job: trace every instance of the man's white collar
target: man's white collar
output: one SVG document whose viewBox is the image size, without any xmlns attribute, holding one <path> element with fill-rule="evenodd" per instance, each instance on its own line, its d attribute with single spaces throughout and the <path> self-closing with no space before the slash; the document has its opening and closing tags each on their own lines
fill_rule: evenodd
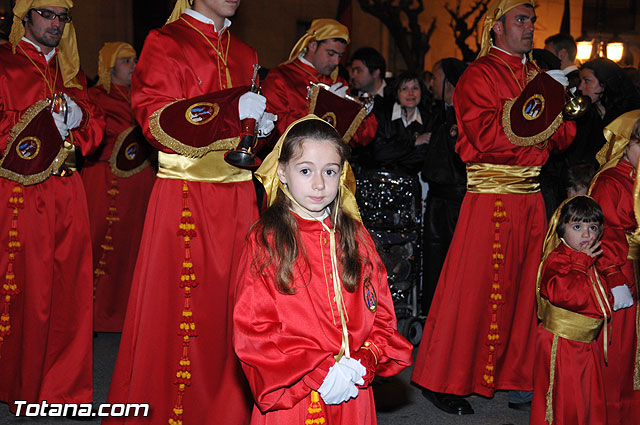
<svg viewBox="0 0 640 425">
<path fill-rule="evenodd" d="M 511 56 L 521 57 L 519 55 L 515 55 L 509 52 L 494 45 L 493 48 L 494 48 L 507 54 Z M 526 55 L 522 55 L 522 64 L 524 64 L 525 63 L 527 59 Z"/>
<path fill-rule="evenodd" d="M 45 54 L 44 55 L 45 58 L 47 62 L 47 64 L 52 57 L 53 57 L 57 50 L 57 48 L 53 48 L 49 53 Z M 40 46 L 39 46 L 29 39 L 25 37 L 22 37 L 22 40 L 27 42 L 34 46 L 39 52 L 42 52 L 42 50 Z"/>
<path fill-rule="evenodd" d="M 185 9 L 184 13 L 203 23 L 210 24 L 214 26 L 214 30 L 218 33 L 225 29 L 231 25 L 231 21 L 227 18 L 225 18 L 223 27 L 219 31 L 216 27 L 214 21 L 199 12 L 192 9 Z"/>
</svg>

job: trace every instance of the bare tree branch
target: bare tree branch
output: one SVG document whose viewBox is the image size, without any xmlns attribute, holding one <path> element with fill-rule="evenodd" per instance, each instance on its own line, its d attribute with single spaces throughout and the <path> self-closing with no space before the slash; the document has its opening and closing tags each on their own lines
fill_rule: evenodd
<svg viewBox="0 0 640 425">
<path fill-rule="evenodd" d="M 462 53 L 464 61 L 469 62 L 474 60 L 480 48 L 477 36 L 475 46 L 474 49 L 468 45 L 466 40 L 476 32 L 479 23 L 483 18 L 488 8 L 489 0 L 476 0 L 470 7 L 468 11 L 461 13 L 461 0 L 456 0 L 456 4 L 455 8 L 451 8 L 447 3 L 445 9 L 451 17 L 449 26 L 453 31 L 456 44 Z M 466 22 L 471 18 L 471 23 Z"/>
<path fill-rule="evenodd" d="M 419 16 L 424 10 L 423 0 L 358 0 L 363 11 L 379 19 L 388 29 L 397 47 L 407 66 L 408 71 L 422 72 L 424 68 L 424 57 L 430 48 L 430 39 L 436 27 L 436 17 L 432 20 L 426 32 L 423 31 L 419 21 Z"/>
</svg>

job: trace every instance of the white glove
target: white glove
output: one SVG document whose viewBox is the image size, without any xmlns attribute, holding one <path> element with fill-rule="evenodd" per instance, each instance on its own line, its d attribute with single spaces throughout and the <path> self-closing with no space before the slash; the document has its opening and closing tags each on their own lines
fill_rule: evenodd
<svg viewBox="0 0 640 425">
<path fill-rule="evenodd" d="M 353 381 L 357 376 L 357 372 L 349 366 L 336 362 L 329 370 L 322 384 L 318 390 L 325 404 L 335 405 L 340 404 L 358 396 L 358 389 Z"/>
<path fill-rule="evenodd" d="M 567 77 L 562 70 L 549 70 L 545 72 L 559 83 L 565 87 L 569 86 L 569 81 Z"/>
<path fill-rule="evenodd" d="M 257 125 L 257 137 L 267 137 L 272 131 L 275 127 L 275 122 L 278 118 L 276 114 L 269 113 L 265 111 L 262 117 L 259 121 Z"/>
<path fill-rule="evenodd" d="M 266 98 L 263 96 L 256 93 L 251 92 L 247 92 L 240 97 L 238 105 L 239 115 L 240 120 L 251 118 L 259 121 L 265 111 L 266 107 Z"/>
<path fill-rule="evenodd" d="M 349 368 L 354 372 L 351 378 L 352 382 L 357 385 L 364 385 L 364 381 L 363 377 L 367 374 L 367 369 L 362 365 L 360 361 L 352 358 L 347 358 L 343 356 L 338 363 Z"/>
<path fill-rule="evenodd" d="M 64 120 L 64 115 L 60 112 L 55 112 L 51 111 L 51 113 L 58 131 L 63 141 L 64 140 L 65 140 L 69 133 L 69 129 L 67 125 Z"/>
<path fill-rule="evenodd" d="M 621 285 L 611 289 L 614 299 L 613 311 L 616 311 L 625 308 L 631 307 L 634 303 L 629 287 L 626 285 Z"/>
<path fill-rule="evenodd" d="M 337 95 L 342 98 L 346 96 L 348 88 L 348 86 L 343 86 L 343 83 L 339 82 L 330 86 L 330 92 L 331 92 Z"/>
<path fill-rule="evenodd" d="M 70 98 L 67 94 L 63 94 L 64 97 L 67 103 L 67 125 L 68 129 L 73 129 L 79 127 L 82 121 L 83 114 L 82 109 L 78 106 L 76 102 Z"/>
</svg>

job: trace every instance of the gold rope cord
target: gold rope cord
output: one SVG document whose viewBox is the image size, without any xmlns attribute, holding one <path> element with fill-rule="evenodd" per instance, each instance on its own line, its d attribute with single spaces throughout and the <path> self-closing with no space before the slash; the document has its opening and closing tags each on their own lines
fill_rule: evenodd
<svg viewBox="0 0 640 425">
<path fill-rule="evenodd" d="M 545 421 L 549 423 L 549 425 L 553 425 L 553 391 L 555 376 L 555 367 L 557 351 L 558 340 L 559 336 L 554 334 L 551 352 L 550 357 L 550 378 L 548 390 L 546 394 L 546 404 Z"/>
</svg>

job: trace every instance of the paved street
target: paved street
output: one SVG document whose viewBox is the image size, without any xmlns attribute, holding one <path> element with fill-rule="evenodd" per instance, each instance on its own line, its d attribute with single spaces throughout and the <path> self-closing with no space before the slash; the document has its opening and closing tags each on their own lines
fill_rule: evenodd
<svg viewBox="0 0 640 425">
<path fill-rule="evenodd" d="M 528 425 L 528 414 L 507 408 L 507 392 L 499 392 L 492 400 L 472 395 L 469 400 L 476 412 L 474 415 L 462 416 L 450 415 L 440 411 L 422 397 L 420 389 L 408 383 L 412 370 L 408 369 L 394 378 L 378 379 L 374 387 L 378 412 L 378 424 L 384 425 Z M 120 335 L 102 333 L 95 338 L 94 373 L 94 405 L 105 401 L 112 369 L 115 362 Z M 15 417 L 9 412 L 8 405 L 0 403 L 0 425 L 19 425 L 76 425 L 83 422 L 73 421 L 68 419 Z M 85 423 L 99 424 L 99 418 Z"/>
</svg>

